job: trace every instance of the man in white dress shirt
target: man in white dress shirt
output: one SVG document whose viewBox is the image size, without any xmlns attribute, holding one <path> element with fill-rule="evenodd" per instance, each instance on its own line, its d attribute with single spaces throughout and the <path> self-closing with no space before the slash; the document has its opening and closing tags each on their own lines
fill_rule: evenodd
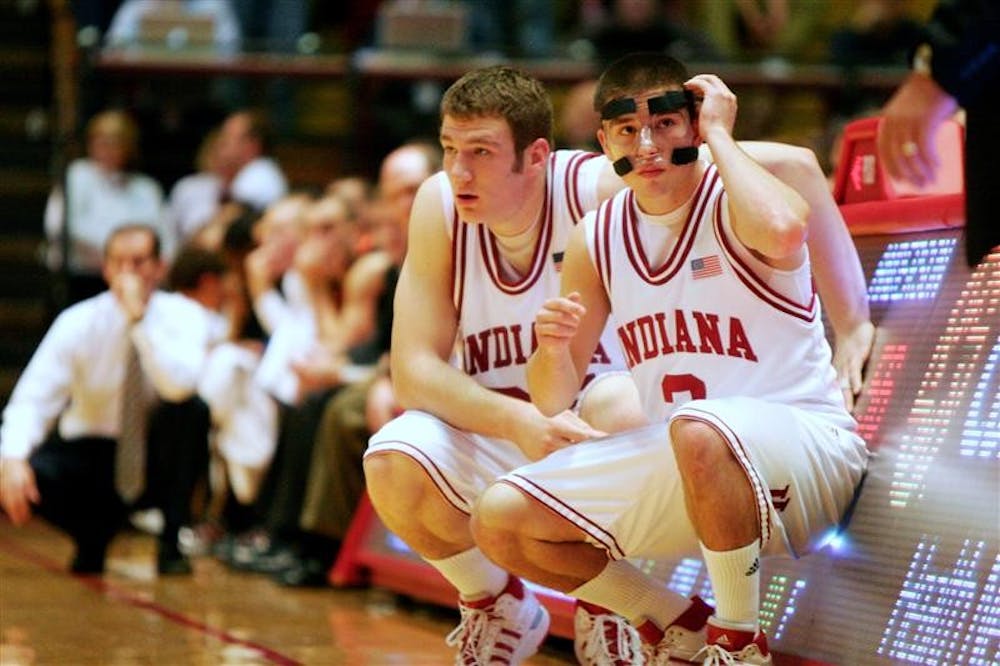
<svg viewBox="0 0 1000 666">
<path fill-rule="evenodd" d="M 288 193 L 287 181 L 279 165 L 269 154 L 269 132 L 265 118 L 260 113 L 243 109 L 228 116 L 221 127 L 219 136 L 218 157 L 226 167 L 236 173 L 232 181 L 223 192 L 223 199 L 239 202 L 261 211 Z"/>
<path fill-rule="evenodd" d="M 65 269 L 67 280 L 66 304 L 72 304 L 101 292 L 107 287 L 101 276 L 103 249 L 111 231 L 122 224 L 138 222 L 156 227 L 167 256 L 175 245 L 173 237 L 163 226 L 163 192 L 159 183 L 151 177 L 133 169 L 139 147 L 139 130 L 132 118 L 123 111 L 111 109 L 98 113 L 88 122 L 86 132 L 87 154 L 68 165 L 64 181 L 55 187 L 50 194 L 44 216 L 44 226 L 48 242 L 46 262 L 50 270 L 57 273 Z"/>
<path fill-rule="evenodd" d="M 112 232 L 105 247 L 103 275 L 111 289 L 66 309 L 57 317 L 23 372 L 4 411 L 0 431 L 0 505 L 15 525 L 25 524 L 35 512 L 67 532 L 78 548 L 71 569 L 76 573 L 102 573 L 107 548 L 129 510 L 138 506 L 158 506 L 165 514 L 157 561 L 159 573 L 187 573 L 191 567 L 177 549 L 177 531 L 189 518 L 191 495 L 207 450 L 208 414 L 204 404 L 193 398 L 209 340 L 208 322 L 200 307 L 186 297 L 155 290 L 163 271 L 158 237 L 151 227 L 127 224 Z M 124 428 L 122 418 L 137 401 L 141 401 L 139 413 L 149 416 L 145 448 L 139 438 L 129 493 L 116 471 L 126 467 L 116 455 Z M 142 376 L 126 390 L 129 347 L 134 346 Z"/>
</svg>

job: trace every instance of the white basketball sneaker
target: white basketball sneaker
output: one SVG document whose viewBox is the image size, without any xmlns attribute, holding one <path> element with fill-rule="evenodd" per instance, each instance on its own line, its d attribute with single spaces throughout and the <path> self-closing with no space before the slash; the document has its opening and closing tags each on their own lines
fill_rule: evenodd
<svg viewBox="0 0 1000 666">
<path fill-rule="evenodd" d="M 698 596 L 693 596 L 688 608 L 671 625 L 666 628 L 655 642 L 646 643 L 646 666 L 666 666 L 681 663 L 691 664 L 698 663 L 702 656 L 698 654 L 704 649 L 707 639 L 706 627 L 709 617 L 714 613 L 714 609 Z M 645 632 L 645 626 L 639 629 L 649 642 L 650 636 Z"/>
<path fill-rule="evenodd" d="M 574 648 L 577 659 L 582 666 L 640 666 L 645 663 L 639 634 L 625 619 L 599 606 L 577 600 L 574 616 Z"/>
<path fill-rule="evenodd" d="M 547 634 L 550 620 L 548 612 L 538 601 L 534 594 L 518 578 L 511 576 L 504 590 L 495 597 L 471 602 L 459 601 L 461 616 L 460 625 L 449 634 L 446 640 L 447 644 L 458 648 L 455 666 L 515 666 L 536 653 Z"/>
<path fill-rule="evenodd" d="M 761 631 L 755 632 L 726 629 L 709 624 L 707 631 L 707 644 L 697 656 L 703 659 L 702 666 L 770 666 L 773 662 L 767 644 L 766 636 Z"/>
</svg>

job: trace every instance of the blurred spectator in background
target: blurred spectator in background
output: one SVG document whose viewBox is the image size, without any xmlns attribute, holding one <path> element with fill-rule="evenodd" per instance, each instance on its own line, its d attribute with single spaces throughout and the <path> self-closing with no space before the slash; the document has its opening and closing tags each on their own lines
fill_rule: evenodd
<svg viewBox="0 0 1000 666">
<path fill-rule="evenodd" d="M 603 3 L 601 12 L 596 16 L 589 17 L 588 21 L 597 23 L 586 37 L 593 47 L 595 59 L 602 68 L 626 54 L 638 51 L 667 52 L 675 57 L 696 61 L 719 61 L 723 55 L 707 34 L 695 28 L 689 17 L 688 6 L 685 0 L 611 0 Z"/>
<path fill-rule="evenodd" d="M 233 166 L 222 159 L 219 150 L 219 134 L 216 129 L 206 135 L 201 144 L 196 159 L 196 171 L 178 180 L 171 189 L 168 199 L 168 210 L 169 220 L 180 245 L 185 244 L 199 233 L 219 211 L 221 193 L 227 190 L 235 173 Z"/>
<path fill-rule="evenodd" d="M 36 512 L 68 533 L 77 548 L 70 570 L 86 575 L 104 572 L 106 550 L 131 509 L 159 507 L 165 517 L 156 560 L 160 574 L 190 573 L 190 565 L 179 551 L 178 530 L 190 521 L 191 497 L 207 453 L 208 412 L 194 394 L 209 342 L 209 330 L 202 308 L 187 298 L 157 290 L 164 270 L 155 229 L 141 225 L 122 225 L 108 234 L 102 266 L 108 289 L 61 312 L 22 373 L 4 413 L 0 430 L 0 505 L 15 524 L 23 524 Z"/>
<path fill-rule="evenodd" d="M 824 41 L 818 39 L 829 0 L 811 0 L 807 2 L 795 2 L 791 0 L 717 0 L 712 2 L 694 4 L 699 16 L 695 22 L 705 30 L 727 59 L 736 62 L 775 59 L 796 62 L 806 59 L 811 50 Z"/>
<path fill-rule="evenodd" d="M 287 181 L 278 163 L 270 156 L 271 142 L 267 121 L 261 112 L 242 110 L 229 115 L 223 123 L 219 133 L 217 150 L 220 170 L 235 173 L 227 188 L 220 182 L 219 202 L 237 201 L 262 211 L 287 193 L 288 189 Z"/>
<path fill-rule="evenodd" d="M 166 286 L 169 290 L 183 295 L 197 303 L 204 309 L 208 323 L 210 348 L 232 337 L 233 325 L 228 315 L 230 313 L 229 302 L 232 296 L 231 283 L 227 280 L 228 268 L 221 252 L 193 246 L 185 246 L 177 255 L 167 274 Z"/>
<path fill-rule="evenodd" d="M 463 0 L 469 6 L 469 46 L 475 53 L 490 52 L 511 57 L 530 58 L 544 58 L 552 55 L 555 43 L 555 3 L 548 0 Z"/>
<path fill-rule="evenodd" d="M 366 203 L 371 199 L 374 189 L 374 185 L 367 177 L 360 175 L 345 175 L 332 179 L 324 189 L 324 194 L 335 196 L 345 203 L 351 209 L 352 214 L 356 216 Z"/>
<path fill-rule="evenodd" d="M 934 140 L 937 128 L 962 106 L 966 119 L 965 172 L 966 219 L 965 231 L 967 263 L 973 267 L 994 247 L 1000 243 L 1000 227 L 995 219 L 1000 206 L 1000 179 L 995 164 L 1000 148 L 1000 125 L 996 117 L 1000 101 L 1000 4 L 994 0 L 940 0 L 923 31 L 913 58 L 914 69 L 885 106 L 878 139 L 879 154 L 889 174 L 921 186 L 931 181 L 939 165 Z"/>
<path fill-rule="evenodd" d="M 865 66 L 883 66 L 900 67 L 906 64 L 909 51 L 919 38 L 920 24 L 912 15 L 911 3 L 904 0 L 861 0 L 846 24 L 833 31 L 829 44 L 829 63 L 846 68 Z M 866 92 L 848 80 L 837 100 L 836 114 L 848 117 L 862 115 L 866 109 L 877 109 L 885 100 L 884 92 Z"/>
<path fill-rule="evenodd" d="M 232 0 L 244 38 L 244 51 L 290 54 L 300 52 L 300 39 L 308 31 L 311 5 L 308 0 Z M 285 137 L 293 133 L 296 118 L 295 89 L 290 79 L 277 77 L 266 81 L 266 94 L 271 115 L 278 136 Z M 245 86 L 239 86 L 241 96 L 246 95 Z"/>
<path fill-rule="evenodd" d="M 229 0 L 233 7 L 244 38 L 245 48 L 250 51 L 258 51 L 282 53 L 295 53 L 299 39 L 306 31 L 309 25 L 310 3 L 306 0 Z"/>
<path fill-rule="evenodd" d="M 125 223 L 144 223 L 153 227 L 160 236 L 164 255 L 168 257 L 176 244 L 163 223 L 163 194 L 161 186 L 149 176 L 132 170 L 138 157 L 138 128 L 130 116 L 121 110 L 106 110 L 92 117 L 86 128 L 86 157 L 74 160 L 68 165 L 64 181 L 53 188 L 45 209 L 44 224 L 47 241 L 46 264 L 56 276 L 65 275 L 65 297 L 57 297 L 54 304 L 57 309 L 97 294 L 107 287 L 101 273 L 105 244 L 112 230 Z"/>
<path fill-rule="evenodd" d="M 862 65 L 884 65 L 897 66 L 905 63 L 908 52 L 919 36 L 920 24 L 912 15 L 911 3 L 904 0 L 860 0 L 848 23 L 833 31 L 830 40 L 829 54 L 831 63 L 848 67 Z"/>
<path fill-rule="evenodd" d="M 294 266 L 305 287 L 307 305 L 283 318 L 269 340 L 253 380 L 275 400 L 280 414 L 276 446 L 256 503 L 268 536 L 266 548 L 233 553 L 229 563 L 237 567 L 281 577 L 291 568 L 300 577 L 300 562 L 307 552 L 326 558 L 335 550 L 327 538 L 300 530 L 299 521 L 317 424 L 327 400 L 343 386 L 353 380 L 351 363 L 344 352 L 363 336 L 370 334 L 371 322 L 366 318 L 352 317 L 349 306 L 355 299 L 344 279 L 352 258 L 353 229 L 347 206 L 331 196 L 313 203 L 303 215 L 304 235 L 295 253 Z"/>
<path fill-rule="evenodd" d="M 271 335 L 282 320 L 308 307 L 308 297 L 302 277 L 293 267 L 296 253 L 304 234 L 304 214 L 313 201 L 311 196 L 300 193 L 293 193 L 278 200 L 267 209 L 253 228 L 255 247 L 245 258 L 245 274 L 247 289 L 255 315 L 266 333 Z"/>
<path fill-rule="evenodd" d="M 354 316 L 370 323 L 365 339 L 347 350 L 351 363 L 370 368 L 370 375 L 347 385 L 325 403 L 317 428 L 300 520 L 303 532 L 325 537 L 324 550 L 302 551 L 295 567 L 290 567 L 278 580 L 287 585 L 324 585 L 326 574 L 346 533 L 365 486 L 361 460 L 370 434 L 396 415 L 399 411 L 388 375 L 388 354 L 391 338 L 395 287 L 406 250 L 406 237 L 410 211 L 419 185 L 441 167 L 441 151 L 438 145 L 415 140 L 398 148 L 384 158 L 379 175 L 377 200 L 370 203 L 362 215 L 370 217 L 376 249 L 355 261 L 344 280 L 349 291 L 345 308 L 358 311 Z"/>
</svg>

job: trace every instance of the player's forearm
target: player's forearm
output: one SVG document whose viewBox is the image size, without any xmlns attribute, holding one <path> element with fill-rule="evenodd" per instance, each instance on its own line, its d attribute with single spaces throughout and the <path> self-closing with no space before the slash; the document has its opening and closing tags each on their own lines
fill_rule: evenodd
<svg viewBox="0 0 1000 666">
<path fill-rule="evenodd" d="M 400 406 L 406 409 L 417 409 L 431 413 L 457 428 L 489 437 L 510 438 L 513 425 L 525 418 L 525 410 L 538 411 L 525 399 L 515 398 L 484 387 L 462 371 L 436 357 L 397 354 L 394 350 L 391 356 L 391 373 L 393 385 Z"/>
<path fill-rule="evenodd" d="M 547 350 L 539 347 L 528 360 L 527 369 L 527 381 L 532 401 L 543 414 L 552 416 L 572 406 L 582 383 L 567 349 Z"/>
<path fill-rule="evenodd" d="M 845 227 L 838 228 L 821 219 L 811 220 L 809 246 L 812 268 L 818 290 L 831 325 L 838 337 L 845 335 L 870 321 L 870 309 L 864 275 L 852 240 Z"/>
<path fill-rule="evenodd" d="M 711 128 L 706 137 L 729 198 L 733 229 L 744 244 L 768 257 L 781 258 L 791 255 L 805 243 L 809 205 L 801 195 L 765 169 L 747 155 L 723 128 Z"/>
<path fill-rule="evenodd" d="M 870 315 L 866 283 L 857 250 L 841 213 L 834 200 L 825 177 L 812 151 L 804 148 L 783 150 L 781 159 L 768 163 L 768 169 L 781 180 L 801 194 L 809 204 L 810 212 L 808 219 L 808 247 L 818 290 L 831 324 L 838 336 L 845 335 L 869 321 Z"/>
</svg>

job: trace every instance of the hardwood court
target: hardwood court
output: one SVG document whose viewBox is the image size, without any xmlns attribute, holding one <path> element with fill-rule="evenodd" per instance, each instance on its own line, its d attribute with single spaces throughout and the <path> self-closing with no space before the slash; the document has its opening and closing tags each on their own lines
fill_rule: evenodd
<svg viewBox="0 0 1000 666">
<path fill-rule="evenodd" d="M 236 573 L 209 557 L 195 559 L 193 576 L 158 578 L 155 574 L 153 537 L 129 532 L 118 537 L 109 556 L 108 572 L 102 577 L 74 577 L 65 571 L 72 548 L 70 542 L 39 519 L 17 529 L 0 516 L 0 666 L 189 666 L 212 666 L 257 664 L 339 666 L 452 664 L 455 653 L 443 640 L 457 622 L 457 611 L 414 603 L 382 589 L 285 589 L 261 575 Z M 525 663 L 535 666 L 550 666 L 575 663 L 570 642 L 550 637 L 539 654 Z"/>
</svg>

